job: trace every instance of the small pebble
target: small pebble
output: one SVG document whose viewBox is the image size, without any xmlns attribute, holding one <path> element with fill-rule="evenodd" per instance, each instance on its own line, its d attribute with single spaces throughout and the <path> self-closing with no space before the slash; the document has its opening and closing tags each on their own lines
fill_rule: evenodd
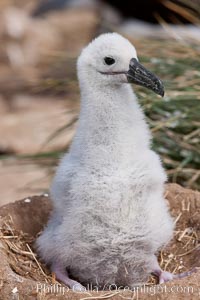
<svg viewBox="0 0 200 300">
<path fill-rule="evenodd" d="M 12 293 L 14 294 L 18 292 L 18 290 L 16 286 L 14 289 L 13 287 Z"/>
<path fill-rule="evenodd" d="M 31 202 L 31 199 L 28 198 L 24 200 L 24 202 L 29 203 Z"/>
</svg>

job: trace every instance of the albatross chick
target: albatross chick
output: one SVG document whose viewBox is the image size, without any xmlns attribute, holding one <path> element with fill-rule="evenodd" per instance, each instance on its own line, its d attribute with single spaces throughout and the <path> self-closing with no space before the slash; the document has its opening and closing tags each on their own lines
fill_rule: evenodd
<svg viewBox="0 0 200 300">
<path fill-rule="evenodd" d="M 62 160 L 58 169 L 51 188 L 51 198 L 53 202 L 54 209 L 47 226 L 37 241 L 38 252 L 43 260 L 48 263 L 58 279 L 73 289 L 80 290 L 87 284 L 98 285 L 99 289 L 112 284 L 133 287 L 146 281 L 150 273 L 157 275 L 160 283 L 185 276 L 189 273 L 174 275 L 161 270 L 155 256 L 158 250 L 166 244 L 171 239 L 173 231 L 173 221 L 170 215 L 163 195 L 166 175 L 158 156 L 151 148 L 151 133 L 145 121 L 143 112 L 129 83 L 134 83 L 147 87 L 163 97 L 164 91 L 162 82 L 153 74 L 144 68 L 138 61 L 136 50 L 128 40 L 115 33 L 108 33 L 100 36 L 90 43 L 82 52 L 78 60 L 77 66 L 81 95 L 81 106 L 78 127 L 69 151 Z"/>
</svg>

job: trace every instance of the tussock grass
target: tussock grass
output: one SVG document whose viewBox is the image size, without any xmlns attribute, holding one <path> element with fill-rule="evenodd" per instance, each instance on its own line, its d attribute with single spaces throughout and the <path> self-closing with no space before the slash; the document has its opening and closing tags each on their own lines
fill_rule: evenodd
<svg viewBox="0 0 200 300">
<path fill-rule="evenodd" d="M 167 170 L 170 181 L 179 183 L 184 186 L 196 189 L 200 189 L 200 94 L 200 59 L 199 50 L 197 45 L 191 45 L 177 42 L 159 41 L 154 41 L 148 44 L 148 47 L 144 47 L 144 55 L 139 59 L 144 63 L 164 81 L 166 93 L 163 99 L 156 97 L 145 90 L 140 88 L 138 89 L 139 97 L 145 112 L 153 134 L 153 148 L 161 155 L 164 165 Z M 144 40 L 145 46 L 147 45 Z M 139 46 L 141 47 L 141 41 Z"/>
</svg>

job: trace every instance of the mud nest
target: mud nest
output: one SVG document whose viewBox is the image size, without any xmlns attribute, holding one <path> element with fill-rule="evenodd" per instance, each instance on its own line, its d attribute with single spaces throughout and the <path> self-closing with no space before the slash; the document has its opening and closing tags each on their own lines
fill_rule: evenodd
<svg viewBox="0 0 200 300">
<path fill-rule="evenodd" d="M 55 285 L 62 286 L 56 281 L 55 276 L 40 260 L 34 248 L 34 241 L 46 223 L 51 209 L 51 204 L 47 195 L 42 195 L 28 198 L 2 207 L 0 209 L 0 253 L 2 258 L 0 262 L 0 296 L 2 293 L 4 299 L 10 299 L 10 293 L 23 295 L 24 297 L 19 299 L 54 299 L 51 291 L 46 293 L 42 292 L 42 298 L 38 298 L 40 294 L 36 287 L 37 283 L 42 283 L 49 287 Z M 170 184 L 166 186 L 166 198 L 169 204 L 176 225 L 173 239 L 169 245 L 159 253 L 159 259 L 162 269 L 175 273 L 186 271 L 194 267 L 200 267 L 200 193 L 191 190 L 185 189 L 175 184 Z M 80 294 L 75 296 L 70 296 L 72 292 L 68 292 L 68 297 L 58 299 L 94 299 L 93 292 L 87 293 L 87 297 Z M 104 294 L 97 295 L 95 299 L 103 299 L 111 297 L 119 297 L 119 293 L 114 292 L 110 293 L 104 291 Z M 156 285 L 156 278 L 151 276 L 147 284 L 149 286 Z M 190 277 L 192 281 L 193 276 L 199 280 L 199 271 Z"/>
</svg>

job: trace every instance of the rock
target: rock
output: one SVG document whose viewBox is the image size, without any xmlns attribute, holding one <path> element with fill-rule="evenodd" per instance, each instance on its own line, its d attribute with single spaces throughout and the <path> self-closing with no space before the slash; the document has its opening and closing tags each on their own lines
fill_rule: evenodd
<svg viewBox="0 0 200 300">
<path fill-rule="evenodd" d="M 110 295 L 115 300 L 121 300 L 123 295 L 126 299 L 138 299 L 141 295 L 143 299 L 147 299 L 151 296 L 155 299 L 193 299 L 199 299 L 199 292 L 200 270 L 190 276 L 181 280 L 176 280 L 165 285 L 149 285 L 137 290 L 124 292 L 120 291 L 91 291 L 91 287 L 86 287 L 89 294 L 70 291 L 57 283 L 54 278 L 44 266 L 35 258 L 47 275 L 43 275 L 34 259 L 34 254 L 30 251 L 34 251 L 33 243 L 35 238 L 46 223 L 51 210 L 51 205 L 48 194 L 39 196 L 29 197 L 19 201 L 5 205 L 0 208 L 0 277 L 0 299 L 25 299 L 29 300 L 37 299 L 50 300 L 55 298 L 59 300 L 66 299 L 72 300 L 94 297 L 99 297 L 103 295 Z M 176 184 L 168 184 L 166 187 L 166 197 L 169 203 L 170 209 L 176 222 L 176 227 L 173 240 L 169 246 L 162 252 L 162 257 L 161 264 L 167 267 L 167 270 L 178 272 L 178 268 L 183 271 L 188 270 L 195 266 L 200 268 L 200 248 L 198 242 L 200 235 L 200 228 L 199 224 L 200 214 L 200 193 L 198 192 L 183 188 Z M 21 276 L 25 264 L 28 268 L 29 260 L 31 264 L 36 266 L 31 268 Z M 35 275 L 39 269 L 38 276 Z M 28 263 L 23 264 L 24 260 Z"/>
<path fill-rule="evenodd" d="M 69 55 L 74 55 L 74 52 L 78 52 L 92 37 L 99 21 L 95 11 L 93 9 L 89 10 L 80 9 L 80 10 L 71 9 L 58 13 L 60 14 L 54 13 L 43 19 L 34 19 L 30 16 L 28 11 L 14 7 L 9 6 L 0 12 L 2 29 L 0 33 L 1 38 L 3 39 L 4 47 L 1 54 L 5 51 L 4 54 L 12 67 L 24 72 L 24 67 L 32 67 L 41 63 L 44 64 L 44 60 L 45 58 L 57 55 L 63 51 Z"/>
<path fill-rule="evenodd" d="M 0 141 L 0 155 L 12 153 L 19 155 L 35 155 L 45 153 L 57 153 L 67 148 L 71 141 L 75 130 L 75 124 L 65 129 L 65 126 L 73 121 L 77 114 L 78 104 L 67 99 L 67 101 L 61 97 L 52 97 L 21 95 L 14 97 L 10 107 L 6 113 L 0 106 L 0 115 L 1 121 L 0 136 L 4 137 Z M 31 159 L 17 160 L 14 156 L 8 159 L 0 161 L 0 189 L 1 191 L 0 206 L 24 197 L 28 194 L 33 195 L 44 192 L 49 186 L 51 179 L 51 170 L 43 165 L 42 167 Z M 55 132 L 60 128 L 64 129 L 55 136 Z M 49 138 L 54 135 L 53 139 Z M 5 99 L 4 103 L 7 103 Z"/>
</svg>

